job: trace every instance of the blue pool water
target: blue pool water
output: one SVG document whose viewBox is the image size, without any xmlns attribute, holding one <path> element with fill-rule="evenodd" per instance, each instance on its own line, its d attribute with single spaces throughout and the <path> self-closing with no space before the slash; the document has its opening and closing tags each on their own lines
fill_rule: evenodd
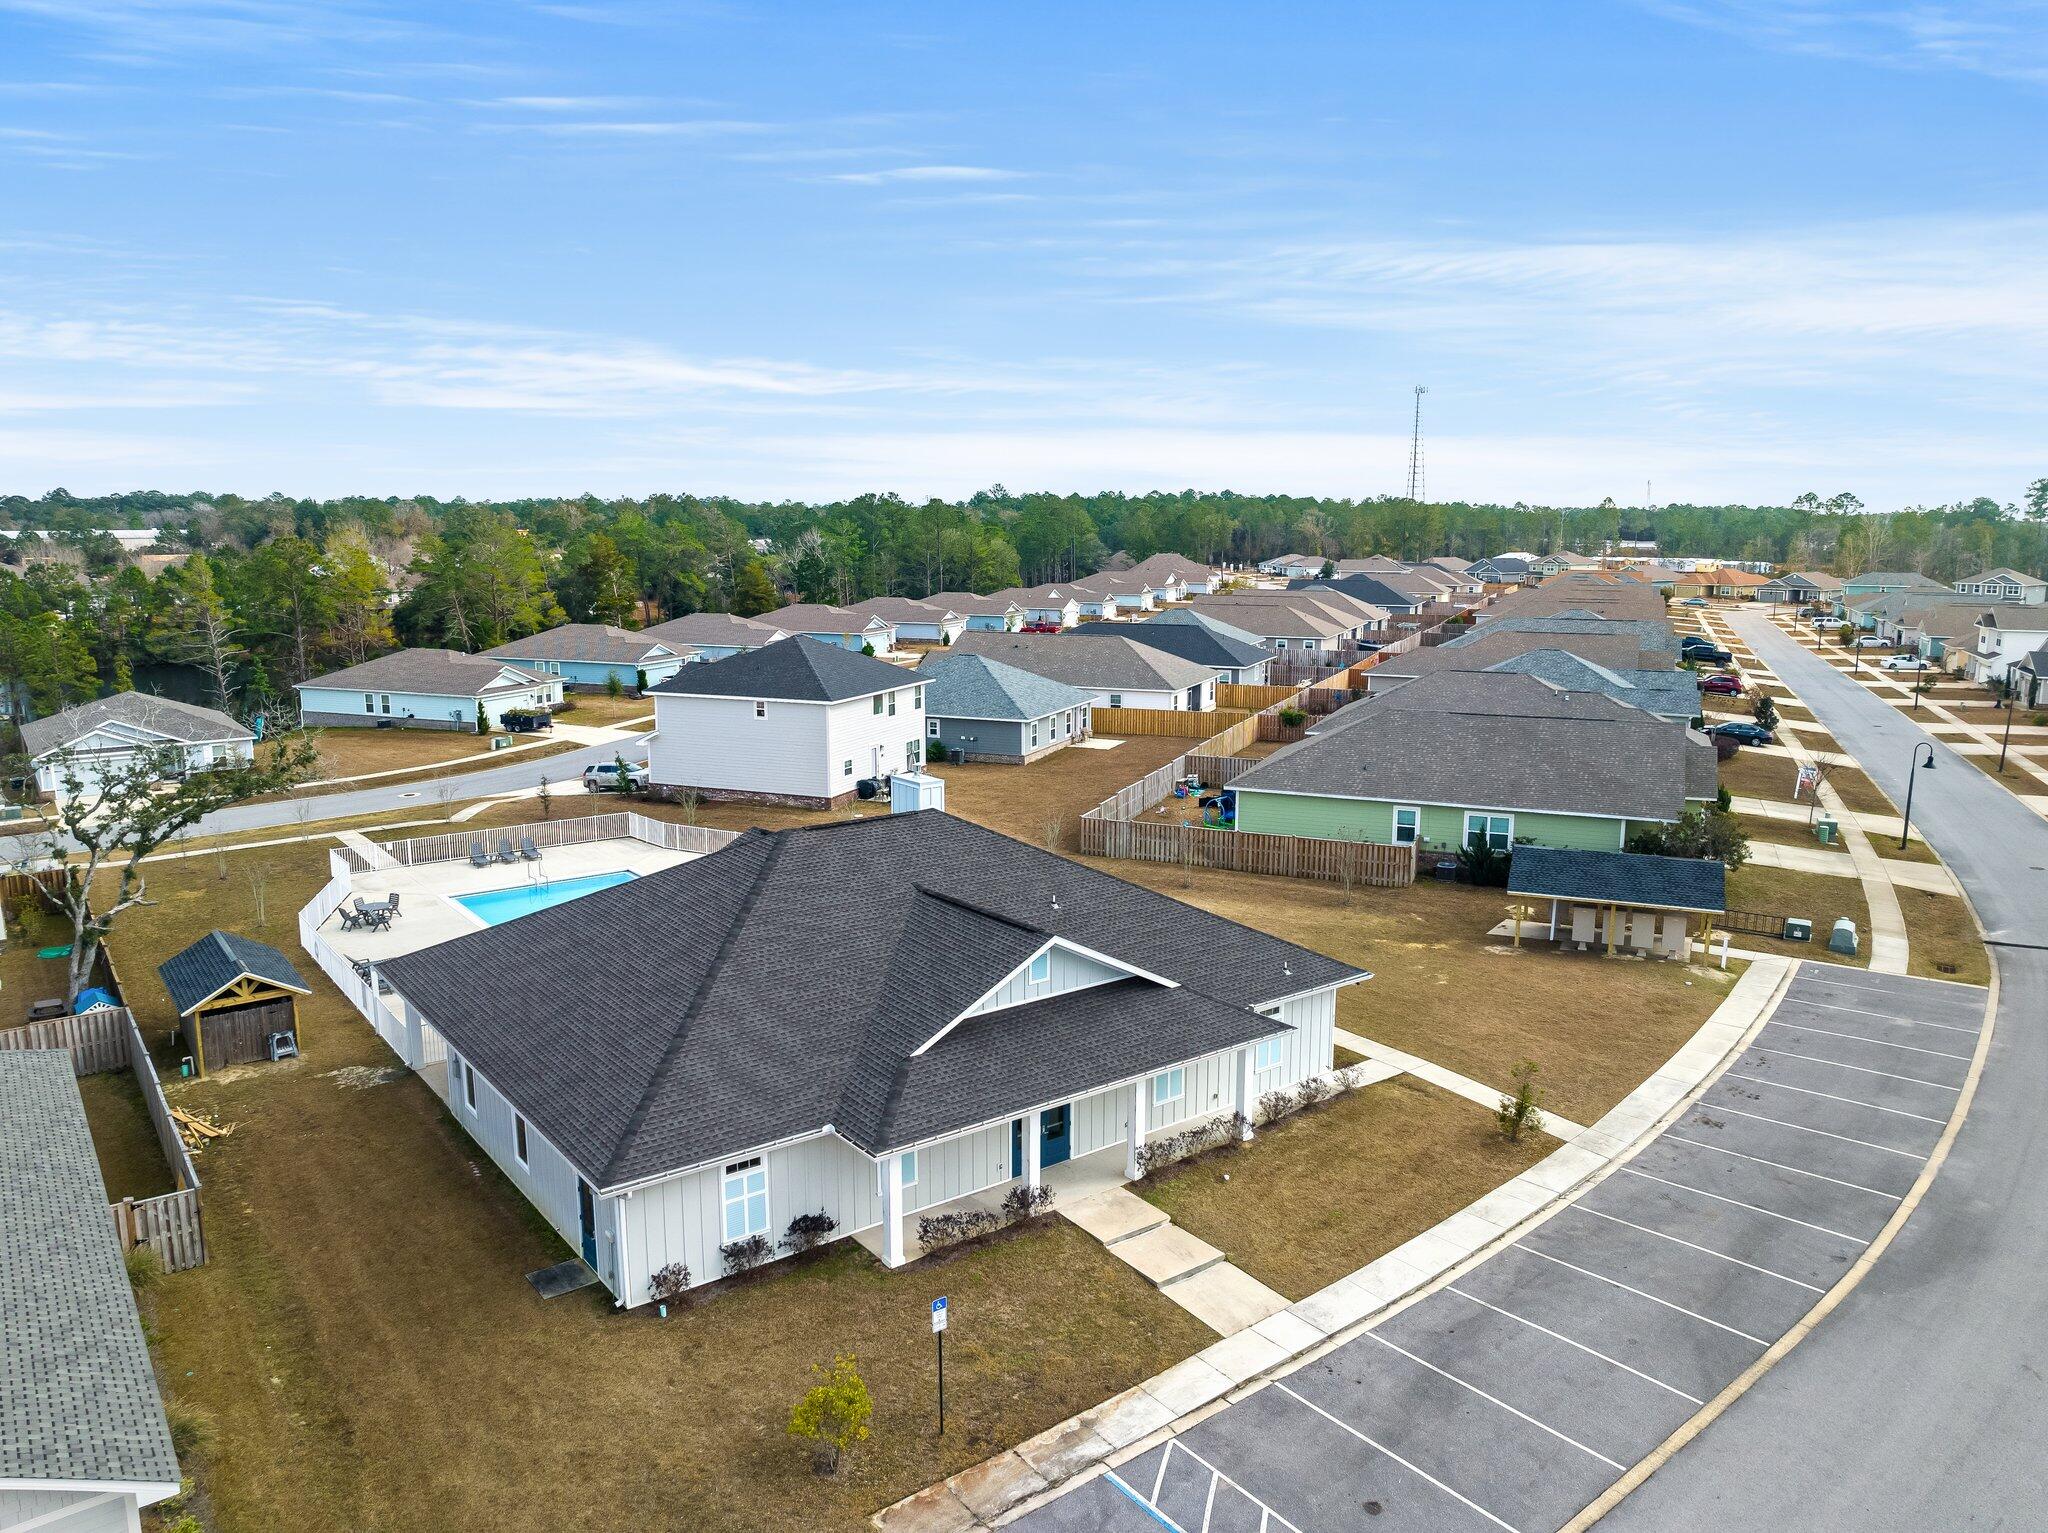
<svg viewBox="0 0 2048 1533">
<path fill-rule="evenodd" d="M 487 924 L 493 926 L 561 904 L 598 890 L 630 881 L 635 875 L 629 872 L 619 871 L 533 885 L 515 887 L 456 897 L 456 901 Z"/>
</svg>

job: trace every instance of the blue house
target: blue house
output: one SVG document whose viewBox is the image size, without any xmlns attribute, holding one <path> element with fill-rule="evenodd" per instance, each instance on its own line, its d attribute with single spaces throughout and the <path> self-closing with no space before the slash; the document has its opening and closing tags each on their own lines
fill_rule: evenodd
<svg viewBox="0 0 2048 1533">
<path fill-rule="evenodd" d="M 642 630 L 641 637 L 660 642 L 687 661 L 716 661 L 781 641 L 787 636 L 779 629 L 756 620 L 720 612 L 698 612 L 680 616 Z"/>
<path fill-rule="evenodd" d="M 441 649 L 405 649 L 298 684 L 302 720 L 308 727 L 402 727 L 477 732 L 480 709 L 491 728 L 501 728 L 506 711 L 546 709 L 562 701 L 563 685 L 559 678 L 543 676 L 494 658 Z"/>
<path fill-rule="evenodd" d="M 568 687 L 605 688 L 614 680 L 627 690 L 650 686 L 670 676 L 686 661 L 686 656 L 644 632 L 636 632 L 609 625 L 571 623 L 483 651 L 484 657 L 509 661 L 524 670 L 547 676 L 558 676 Z"/>
<path fill-rule="evenodd" d="M 963 752 L 966 760 L 1022 764 L 1088 735 L 1094 694 L 1085 689 L 1025 671 L 975 653 L 929 658 L 916 673 L 924 680 L 927 743 Z"/>
</svg>

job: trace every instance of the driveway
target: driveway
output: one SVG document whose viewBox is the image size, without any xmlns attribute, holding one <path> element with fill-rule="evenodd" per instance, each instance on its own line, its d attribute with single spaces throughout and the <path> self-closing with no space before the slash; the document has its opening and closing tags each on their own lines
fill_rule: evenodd
<svg viewBox="0 0 2048 1533">
<path fill-rule="evenodd" d="M 1178 1436 L 1021 1520 L 1029 1530 L 1158 1526 L 1216 1533 L 1224 1529 L 1551 1530 L 1564 1525 L 1756 1361 L 1812 1308 L 1895 1214 L 1958 1102 L 1982 1020 L 1986 993 L 1979 988 L 1804 963 L 1770 1022 L 1694 1107 L 1617 1171 L 1483 1262 L 1365 1333 L 1281 1375 Z"/>
</svg>

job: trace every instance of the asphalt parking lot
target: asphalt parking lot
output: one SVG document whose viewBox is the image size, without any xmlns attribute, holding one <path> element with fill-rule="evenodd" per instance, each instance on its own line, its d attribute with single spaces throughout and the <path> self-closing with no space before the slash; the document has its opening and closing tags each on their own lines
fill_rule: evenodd
<svg viewBox="0 0 2048 1533">
<path fill-rule="evenodd" d="M 1033 1533 L 1175 1529 L 1185 1533 L 1311 1533 L 1342 1528 L 1547 1531 L 1561 1527 L 1762 1355 L 1820 1299 L 1896 1212 L 1954 1110 L 1983 1018 L 1984 990 L 1808 962 L 1763 1030 L 1679 1121 L 1581 1197 L 1446 1287 L 1019 1521 Z"/>
</svg>

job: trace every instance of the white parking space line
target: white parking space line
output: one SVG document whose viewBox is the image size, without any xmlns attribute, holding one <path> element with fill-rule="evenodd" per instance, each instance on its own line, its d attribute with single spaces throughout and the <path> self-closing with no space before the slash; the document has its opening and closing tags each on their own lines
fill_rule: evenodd
<svg viewBox="0 0 2048 1533">
<path fill-rule="evenodd" d="M 1149 1501 L 1139 1495 L 1112 1470 L 1105 1472 L 1145 1509 L 1177 1533 L 1187 1533 L 1157 1508 L 1176 1451 L 1186 1456 L 1209 1475 L 1200 1533 L 1208 1533 L 1213 1518 L 1218 1488 L 1223 1486 L 1261 1511 L 1260 1533 L 1266 1533 L 1275 1524 L 1293 1533 L 1303 1533 L 1298 1526 L 1208 1461 L 1177 1436 L 1168 1440 L 1163 1451 Z"/>
<path fill-rule="evenodd" d="M 1921 1026 L 1962 1033 L 1977 1036 L 1981 1029 L 1949 1024 L 1945 1024 L 1853 1007 L 1847 1007 L 1811 1001 L 1803 1001 L 1796 1004 L 1817 1009 L 1869 1016 L 1905 1025 Z"/>
<path fill-rule="evenodd" d="M 1904 1082 L 1923 1085 L 1959 1095 L 1961 1088 L 1936 1081 L 1853 1065 L 1819 1056 L 1810 1056 L 1792 1051 L 1753 1046 L 1753 1052 L 1800 1060 Z"/>
<path fill-rule="evenodd" d="M 1873 1046 L 1878 1046 L 1969 1063 L 1973 1056 L 1912 1046 L 1849 1033 L 1801 1025 L 1774 1019 L 1765 1026 L 1779 1027 L 1849 1040 Z"/>
<path fill-rule="evenodd" d="M 1927 1160 L 1927 1156 L 1815 1128 L 1716 1103 L 1710 1110 L 1702 1107 L 1701 1111 L 1722 1112 L 1772 1124 L 1805 1133 L 1838 1140 L 1923 1163 Z"/>
<path fill-rule="evenodd" d="M 1724 1203 L 1787 1222 L 1847 1241 L 1859 1247 L 1867 1245 L 1868 1239 L 1840 1231 L 1760 1206 L 1659 1177 L 1632 1167 L 1620 1167 L 1623 1173 L 1662 1184 L 1697 1196 Z"/>
<path fill-rule="evenodd" d="M 1942 1126 L 1946 1120 L 1808 1088 L 1804 1088 L 1732 1071 L 1725 1071 L 1722 1079 L 1738 1079 L 1773 1088 L 1826 1099 Z"/>
<path fill-rule="evenodd" d="M 1827 1291 L 1817 1286 L 1713 1249 L 1683 1239 L 1665 1232 L 1591 1208 L 1582 1203 L 1568 1205 L 1569 1210 L 1614 1222 L 1715 1258 L 1820 1294 Z"/>
<path fill-rule="evenodd" d="M 1275 1382 L 1272 1387 L 1313 1411 L 1341 1429 L 1411 1472 L 1508 1533 L 1521 1533 L 1514 1526 L 1358 1429 L 1302 1396 L 1283 1382 Z"/>
<path fill-rule="evenodd" d="M 1558 1440 L 1583 1452 L 1621 1473 L 1626 1472 L 1627 1466 L 1619 1463 L 1452 1373 L 1401 1347 L 1375 1332 L 1364 1332 L 1366 1338 L 1375 1341 L 1524 1421 Z"/>
<path fill-rule="evenodd" d="M 1799 1167 L 1673 1134 L 1667 1133 L 1664 1139 L 1709 1151 L 1766 1165 L 1791 1173 L 1813 1178 L 1884 1198 L 1897 1204 L 1902 1197 L 1859 1184 Z"/>
<path fill-rule="evenodd" d="M 1768 1341 L 1637 1288 L 1523 1244 L 1516 1244 L 1505 1249 L 1534 1256 L 1639 1297 L 1765 1348 L 1771 1345 Z"/>
<path fill-rule="evenodd" d="M 1473 1295 L 1454 1285 L 1447 1285 L 1446 1291 L 1548 1336 L 1697 1406 L 1705 1404 L 1700 1398 L 1582 1343 L 1509 1310 Z"/>
<path fill-rule="evenodd" d="M 1180 1524 L 1168 1517 L 1119 1476 L 1114 1470 L 1105 1470 L 1104 1478 L 1128 1500 L 1141 1511 L 1171 1533 L 1188 1533 Z"/>
</svg>

